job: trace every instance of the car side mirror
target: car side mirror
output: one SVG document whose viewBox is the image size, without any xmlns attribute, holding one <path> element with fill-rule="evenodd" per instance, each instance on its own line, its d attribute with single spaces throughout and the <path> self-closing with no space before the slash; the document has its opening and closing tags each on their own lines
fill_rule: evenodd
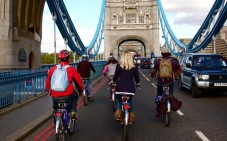
<svg viewBox="0 0 227 141">
<path fill-rule="evenodd" d="M 186 63 L 186 67 L 189 68 L 191 68 L 192 67 L 190 63 Z"/>
</svg>

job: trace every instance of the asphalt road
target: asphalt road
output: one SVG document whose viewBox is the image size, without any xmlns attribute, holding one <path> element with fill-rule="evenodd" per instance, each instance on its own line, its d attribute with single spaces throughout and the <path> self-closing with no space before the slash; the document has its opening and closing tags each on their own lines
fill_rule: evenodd
<svg viewBox="0 0 227 141">
<path fill-rule="evenodd" d="M 184 103 L 182 107 L 179 111 L 171 113 L 171 122 L 169 127 L 165 127 L 164 119 L 155 117 L 155 106 L 154 99 L 156 94 L 155 81 L 147 77 L 149 70 L 147 69 L 140 69 L 141 89 L 137 89 L 137 91 L 133 101 L 134 111 L 136 115 L 136 119 L 129 129 L 129 141 L 202 141 L 227 141 L 227 93 L 222 93 L 214 92 L 208 93 L 200 98 L 192 98 L 190 95 L 190 91 L 186 90 L 182 91 L 178 90 L 177 85 L 175 85 L 175 96 Z M 108 97 L 108 85 L 107 80 L 103 80 L 94 86 L 95 101 L 86 107 L 79 102 L 81 106 L 78 111 L 79 118 L 76 122 L 75 134 L 67 136 L 66 140 L 73 141 L 71 140 L 88 141 L 123 141 L 123 130 L 118 122 L 115 121 L 111 103 Z M 44 140 L 50 141 L 55 140 L 53 125 L 53 121 L 50 120 L 28 137 L 24 141 L 46 141 Z"/>
</svg>

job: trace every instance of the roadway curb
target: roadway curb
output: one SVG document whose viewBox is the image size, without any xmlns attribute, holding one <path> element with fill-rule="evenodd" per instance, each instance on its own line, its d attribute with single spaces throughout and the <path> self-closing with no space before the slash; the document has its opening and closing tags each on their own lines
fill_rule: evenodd
<svg viewBox="0 0 227 141">
<path fill-rule="evenodd" d="M 52 111 L 50 111 L 46 113 L 40 117 L 33 121 L 31 121 L 31 122 L 20 129 L 16 130 L 15 132 L 11 134 L 7 137 L 6 136 L 6 141 L 22 141 L 28 136 L 36 130 L 42 125 L 50 119 L 52 118 Z"/>
<path fill-rule="evenodd" d="M 0 117 L 12 111 L 21 107 L 34 101 L 47 95 L 49 94 L 46 92 L 42 92 L 40 93 L 39 93 L 35 96 L 31 96 L 26 99 L 23 100 L 19 103 L 15 103 L 9 106 L 2 109 L 0 109 Z"/>
<path fill-rule="evenodd" d="M 35 131 L 40 127 L 46 122 L 50 119 L 52 118 L 52 113 L 53 111 L 52 110 L 48 112 L 35 120 L 31 121 L 31 122 L 20 129 L 17 130 L 13 133 L 6 137 L 6 141 L 22 141 L 28 136 Z M 104 77 L 100 77 L 96 79 L 92 82 L 92 85 L 94 85 L 104 79 L 102 78 Z M 18 105 L 17 107 L 19 107 Z"/>
</svg>

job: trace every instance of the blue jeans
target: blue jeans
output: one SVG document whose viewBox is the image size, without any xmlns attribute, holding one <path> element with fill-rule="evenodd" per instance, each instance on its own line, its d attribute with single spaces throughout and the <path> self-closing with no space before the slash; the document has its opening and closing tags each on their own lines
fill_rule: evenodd
<svg viewBox="0 0 227 141">
<path fill-rule="evenodd" d="M 117 110 L 122 110 L 122 99 L 120 94 L 116 94 L 115 97 L 116 95 L 116 100 L 117 100 L 116 104 Z M 133 112 L 133 106 L 132 101 L 133 95 L 130 95 L 129 98 L 128 102 L 130 105 L 130 107 L 129 112 Z"/>
<path fill-rule="evenodd" d="M 87 94 L 89 97 L 93 96 L 92 91 L 92 79 L 90 78 L 88 78 L 87 85 Z M 84 81 L 83 84 L 84 85 L 85 85 Z M 82 77 L 82 79 L 83 79 L 83 78 Z"/>
<path fill-rule="evenodd" d="M 162 84 L 158 84 L 157 87 L 157 96 L 162 96 L 163 92 L 163 89 Z M 173 83 L 169 83 L 169 95 L 172 96 L 173 96 L 174 90 L 174 84 Z"/>
</svg>

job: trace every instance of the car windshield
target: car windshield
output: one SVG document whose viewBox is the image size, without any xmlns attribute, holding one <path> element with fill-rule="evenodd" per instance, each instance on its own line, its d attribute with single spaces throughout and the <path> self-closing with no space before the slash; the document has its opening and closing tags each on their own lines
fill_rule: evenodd
<svg viewBox="0 0 227 141">
<path fill-rule="evenodd" d="M 222 57 L 220 56 L 196 56 L 195 58 L 194 56 L 193 62 L 193 66 L 196 67 L 200 68 L 200 67 L 204 68 L 205 67 L 226 67 L 226 63 Z"/>
<path fill-rule="evenodd" d="M 141 61 L 144 62 L 150 62 L 150 58 L 142 58 Z"/>
</svg>

